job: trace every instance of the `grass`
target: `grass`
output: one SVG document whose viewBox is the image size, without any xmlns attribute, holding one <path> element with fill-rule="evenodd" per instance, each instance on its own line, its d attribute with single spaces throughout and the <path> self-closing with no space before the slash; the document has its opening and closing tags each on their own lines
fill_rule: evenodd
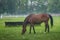
<svg viewBox="0 0 60 40">
<path fill-rule="evenodd" d="M 33 29 L 31 34 L 29 34 L 29 26 L 27 26 L 27 30 L 25 34 L 23 35 L 21 35 L 22 27 L 22 25 L 13 27 L 14 26 L 10 27 L 5 27 L 5 26 L 4 22 L 7 21 L 22 21 L 26 18 L 22 17 L 16 18 L 6 18 L 0 19 L 0 40 L 60 40 L 60 16 L 56 16 L 58 17 L 54 16 L 53 18 L 54 20 L 54 24 L 53 28 L 50 27 L 50 31 L 51 32 L 47 33 L 48 32 L 44 33 L 44 23 L 42 23 L 40 27 L 40 25 L 35 25 L 36 34 L 33 33 L 33 31 Z M 50 26 L 50 24 L 48 25 Z"/>
</svg>

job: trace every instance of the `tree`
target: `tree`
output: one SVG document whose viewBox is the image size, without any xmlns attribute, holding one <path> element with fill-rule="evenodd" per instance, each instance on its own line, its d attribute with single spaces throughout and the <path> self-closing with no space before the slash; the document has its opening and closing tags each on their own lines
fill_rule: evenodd
<svg viewBox="0 0 60 40">
<path fill-rule="evenodd" d="M 48 0 L 48 12 L 59 13 L 60 11 L 60 0 Z"/>
</svg>

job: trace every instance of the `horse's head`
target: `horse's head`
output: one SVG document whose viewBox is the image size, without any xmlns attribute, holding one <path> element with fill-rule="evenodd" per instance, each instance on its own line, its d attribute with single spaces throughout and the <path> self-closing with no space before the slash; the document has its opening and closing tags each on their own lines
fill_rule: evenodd
<svg viewBox="0 0 60 40">
<path fill-rule="evenodd" d="M 23 23 L 22 32 L 23 35 L 26 31 L 26 24 Z"/>
</svg>

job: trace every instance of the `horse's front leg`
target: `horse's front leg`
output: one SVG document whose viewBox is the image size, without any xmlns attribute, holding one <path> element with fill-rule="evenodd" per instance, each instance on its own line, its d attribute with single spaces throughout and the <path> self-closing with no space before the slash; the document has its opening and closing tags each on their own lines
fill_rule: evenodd
<svg viewBox="0 0 60 40">
<path fill-rule="evenodd" d="M 35 35 L 36 32 L 35 31 L 34 24 L 32 24 L 33 30 Z"/>
<path fill-rule="evenodd" d="M 30 32 L 29 32 L 31 35 L 31 30 L 32 26 L 30 24 Z"/>
<path fill-rule="evenodd" d="M 30 34 L 31 32 L 32 27 L 35 35 L 36 32 L 35 31 L 34 25 L 32 23 L 30 26 Z"/>
<path fill-rule="evenodd" d="M 35 30 L 34 25 L 33 27 L 34 35 L 36 33 Z"/>
</svg>

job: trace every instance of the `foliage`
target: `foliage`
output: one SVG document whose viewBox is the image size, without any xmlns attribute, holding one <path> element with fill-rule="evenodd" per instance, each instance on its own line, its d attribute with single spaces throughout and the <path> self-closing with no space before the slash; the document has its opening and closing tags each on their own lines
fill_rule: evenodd
<svg viewBox="0 0 60 40">
<path fill-rule="evenodd" d="M 0 14 L 4 13 L 5 14 L 22 14 L 33 13 L 36 12 L 34 13 L 46 12 L 59 13 L 60 13 L 60 0 L 0 0 Z"/>
<path fill-rule="evenodd" d="M 60 11 L 60 0 L 48 0 L 48 11 L 51 12 L 59 13 Z"/>
</svg>

